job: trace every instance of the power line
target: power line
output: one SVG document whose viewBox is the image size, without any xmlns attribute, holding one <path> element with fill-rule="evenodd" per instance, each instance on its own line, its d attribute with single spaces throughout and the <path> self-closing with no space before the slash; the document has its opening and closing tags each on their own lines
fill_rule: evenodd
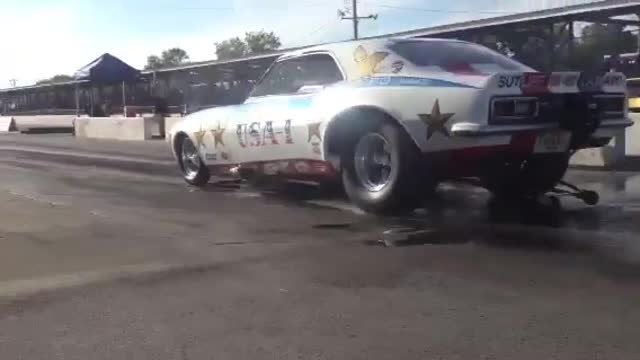
<svg viewBox="0 0 640 360">
<path fill-rule="evenodd" d="M 309 2 L 311 3 L 299 3 L 292 6 L 280 6 L 258 5 L 245 8 L 229 7 L 212 7 L 208 6 L 196 7 L 154 7 L 157 9 L 170 9 L 175 10 L 196 11 L 202 10 L 205 11 L 232 11 L 252 9 L 259 9 L 276 10 L 287 11 L 293 9 L 305 8 L 320 7 L 326 7 L 326 3 Z"/>
<path fill-rule="evenodd" d="M 305 36 L 301 37 L 299 41 L 293 42 L 296 44 L 305 42 L 304 43 L 303 45 L 306 45 L 306 40 L 317 34 L 319 32 L 325 29 L 334 22 L 338 20 L 332 17 L 329 21 L 316 28 L 312 31 L 305 35 Z"/>
</svg>

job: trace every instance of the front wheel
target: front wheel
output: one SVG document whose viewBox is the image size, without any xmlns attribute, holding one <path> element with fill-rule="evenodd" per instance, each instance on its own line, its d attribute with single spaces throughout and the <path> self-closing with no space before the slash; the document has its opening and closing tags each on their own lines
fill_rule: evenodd
<svg viewBox="0 0 640 360">
<path fill-rule="evenodd" d="M 411 139 L 401 127 L 389 122 L 383 122 L 360 133 L 346 148 L 342 155 L 343 169 L 342 174 L 344 187 L 347 194 L 354 203 L 366 211 L 379 214 L 389 214 L 407 212 L 411 211 L 421 205 L 427 190 L 435 187 L 435 182 L 428 182 L 424 169 L 420 152 Z"/>
<path fill-rule="evenodd" d="M 197 149 L 190 138 L 185 136 L 181 142 L 180 151 L 180 163 L 181 169 L 184 175 L 184 179 L 188 184 L 196 186 L 203 186 L 207 184 L 210 178 L 210 174 L 208 169 L 201 159 Z"/>
</svg>

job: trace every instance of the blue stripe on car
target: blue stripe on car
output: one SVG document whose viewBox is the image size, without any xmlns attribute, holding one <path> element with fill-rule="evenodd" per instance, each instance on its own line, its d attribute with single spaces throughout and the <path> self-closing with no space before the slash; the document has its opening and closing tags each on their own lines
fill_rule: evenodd
<svg viewBox="0 0 640 360">
<path fill-rule="evenodd" d="M 365 78 L 355 81 L 355 85 L 360 87 L 377 86 L 383 87 L 386 86 L 397 86 L 434 87 L 470 88 L 476 88 L 476 87 L 468 85 L 445 80 L 416 77 L 397 77 L 375 77 Z"/>
<path fill-rule="evenodd" d="M 312 96 L 308 96 L 304 97 L 294 97 L 290 99 L 289 98 L 288 106 L 291 108 L 306 108 L 311 106 L 312 100 Z"/>
</svg>

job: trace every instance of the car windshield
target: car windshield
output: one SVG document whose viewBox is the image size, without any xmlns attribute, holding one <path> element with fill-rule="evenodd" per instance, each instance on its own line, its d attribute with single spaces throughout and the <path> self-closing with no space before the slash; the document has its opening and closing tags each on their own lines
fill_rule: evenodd
<svg viewBox="0 0 640 360">
<path fill-rule="evenodd" d="M 532 69 L 522 64 L 507 57 L 482 46 L 458 41 L 402 41 L 397 42 L 390 46 L 390 49 L 417 66 L 426 67 L 437 67 L 446 68 L 466 66 L 471 66 L 476 69 L 489 73 L 493 73 L 503 71 L 532 71 Z"/>
</svg>

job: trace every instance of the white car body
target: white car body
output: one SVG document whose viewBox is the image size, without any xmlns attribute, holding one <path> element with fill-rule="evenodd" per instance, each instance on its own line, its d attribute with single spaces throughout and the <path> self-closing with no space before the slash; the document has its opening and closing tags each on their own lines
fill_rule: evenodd
<svg viewBox="0 0 640 360">
<path fill-rule="evenodd" d="M 503 69 L 493 64 L 464 64 L 459 67 L 420 66 L 390 49 L 397 43 L 421 42 L 451 46 L 480 46 L 456 40 L 377 39 L 324 45 L 297 51 L 283 56 L 276 63 L 318 54 L 326 54 L 334 59 L 342 75 L 342 80 L 331 84 L 301 86 L 296 93 L 261 96 L 250 96 L 244 104 L 214 108 L 190 114 L 170 130 L 170 138 L 175 152 L 181 136 L 188 136 L 198 148 L 202 160 L 210 169 L 223 173 L 233 167 L 246 167 L 271 175 L 308 179 L 331 177 L 339 173 L 339 154 L 333 153 L 331 147 L 332 128 L 345 112 L 361 109 L 369 109 L 384 113 L 403 127 L 422 153 L 439 153 L 491 147 L 500 148 L 514 143 L 518 135 L 526 134 L 533 136 L 531 152 L 567 151 L 569 144 L 568 132 L 560 129 L 558 122 L 538 121 L 513 121 L 506 124 L 492 124 L 492 98 L 528 96 L 539 98 L 551 94 L 578 94 L 587 87 L 603 96 L 620 96 L 626 105 L 625 77 L 618 73 L 608 73 L 587 84 L 577 72 L 539 74 L 523 65 L 516 71 Z M 625 106 L 602 121 L 593 136 L 601 144 L 612 138 L 617 130 L 632 125 Z M 555 137 L 545 142 L 541 137 L 552 132 Z M 539 102 L 535 111 L 543 111 Z"/>
</svg>

